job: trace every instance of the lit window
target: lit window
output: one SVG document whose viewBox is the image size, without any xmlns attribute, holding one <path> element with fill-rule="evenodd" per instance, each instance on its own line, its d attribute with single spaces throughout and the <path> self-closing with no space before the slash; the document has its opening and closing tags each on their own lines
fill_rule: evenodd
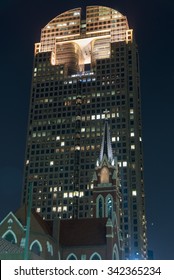
<svg viewBox="0 0 174 280">
<path fill-rule="evenodd" d="M 52 211 L 55 212 L 56 212 L 56 207 L 52 207 Z"/>
<path fill-rule="evenodd" d="M 61 142 L 61 146 L 65 146 L 65 142 Z"/>
<path fill-rule="evenodd" d="M 63 206 L 63 211 L 67 211 L 67 206 Z"/>
<path fill-rule="evenodd" d="M 71 191 L 69 194 L 70 199 L 71 198 L 73 197 L 73 193 Z"/>
<path fill-rule="evenodd" d="M 26 165 L 30 164 L 29 163 L 29 160 L 26 160 Z"/>
<path fill-rule="evenodd" d="M 72 15 L 76 16 L 80 15 L 80 12 L 74 12 L 74 14 Z"/>
<path fill-rule="evenodd" d="M 50 166 L 53 166 L 54 165 L 54 161 L 50 161 Z"/>
<path fill-rule="evenodd" d="M 74 191 L 74 196 L 78 197 L 79 196 L 79 192 L 78 191 Z"/>
<path fill-rule="evenodd" d="M 85 128 L 81 128 L 81 132 L 85 132 Z"/>
<path fill-rule="evenodd" d="M 57 187 L 54 187 L 54 192 L 57 192 Z"/>
<path fill-rule="evenodd" d="M 108 197 L 106 202 L 107 204 L 107 216 L 108 218 L 112 218 L 113 204 L 111 197 Z"/>
<path fill-rule="evenodd" d="M 69 197 L 68 196 L 68 193 L 64 193 L 63 196 L 65 198 Z"/>
<path fill-rule="evenodd" d="M 60 140 L 60 136 L 57 136 L 56 139 L 57 141 Z"/>
<path fill-rule="evenodd" d="M 37 213 L 40 213 L 41 209 L 39 208 L 36 209 Z"/>
<path fill-rule="evenodd" d="M 137 191 L 135 190 L 132 191 L 132 196 L 137 196 Z"/>
<path fill-rule="evenodd" d="M 133 132 L 131 132 L 130 136 L 133 137 L 135 136 L 135 133 Z"/>
<path fill-rule="evenodd" d="M 127 162 L 125 160 L 123 163 L 123 167 L 127 167 Z"/>
<path fill-rule="evenodd" d="M 131 145 L 131 150 L 134 150 L 135 149 L 135 145 Z"/>
<path fill-rule="evenodd" d="M 82 190 L 80 193 L 80 197 L 84 196 L 84 192 Z"/>
<path fill-rule="evenodd" d="M 75 145 L 75 150 L 80 150 L 80 146 L 78 144 L 76 147 Z"/>
<path fill-rule="evenodd" d="M 112 137 L 112 142 L 115 142 L 116 141 L 116 137 Z"/>
</svg>

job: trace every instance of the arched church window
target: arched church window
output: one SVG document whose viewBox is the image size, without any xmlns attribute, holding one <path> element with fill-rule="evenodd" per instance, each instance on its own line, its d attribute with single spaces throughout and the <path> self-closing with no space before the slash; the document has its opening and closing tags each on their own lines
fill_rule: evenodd
<svg viewBox="0 0 174 280">
<path fill-rule="evenodd" d="M 2 237 L 4 239 L 13 244 L 17 243 L 17 239 L 15 233 L 12 231 L 10 230 L 6 232 Z"/>
<path fill-rule="evenodd" d="M 116 252 L 114 250 L 113 255 L 113 260 L 117 260 Z"/>
<path fill-rule="evenodd" d="M 30 249 L 33 253 L 39 256 L 40 256 L 42 251 L 42 247 L 40 243 L 41 242 L 38 242 L 37 240 L 35 241 L 31 244 Z"/>
<path fill-rule="evenodd" d="M 112 257 L 113 260 L 118 260 L 119 258 L 118 248 L 116 244 L 115 244 L 113 248 L 113 252 Z"/>
<path fill-rule="evenodd" d="M 77 260 L 77 258 L 75 254 L 71 253 L 72 254 L 68 255 L 67 260 Z"/>
<path fill-rule="evenodd" d="M 98 210 L 99 214 L 99 218 L 102 218 L 103 216 L 103 201 L 101 197 L 99 199 L 99 212 Z"/>
<path fill-rule="evenodd" d="M 107 198 L 107 202 L 106 200 L 107 206 L 107 216 L 108 218 L 112 218 L 113 206 L 113 202 L 111 196 L 110 196 L 108 197 Z"/>
<path fill-rule="evenodd" d="M 97 218 L 101 218 L 104 217 L 104 199 L 102 195 L 99 195 L 96 200 L 96 216 Z"/>
<path fill-rule="evenodd" d="M 101 256 L 97 253 L 96 252 L 92 254 L 90 258 L 90 260 L 101 260 Z"/>
</svg>

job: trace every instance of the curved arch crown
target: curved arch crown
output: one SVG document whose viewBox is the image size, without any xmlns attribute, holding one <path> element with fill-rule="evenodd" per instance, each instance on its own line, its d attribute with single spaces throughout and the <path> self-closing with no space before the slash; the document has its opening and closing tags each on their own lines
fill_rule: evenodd
<svg viewBox="0 0 174 280">
<path fill-rule="evenodd" d="M 110 58 L 111 54 L 110 43 L 122 41 L 127 41 L 129 36 L 127 34 L 131 32 L 128 25 L 127 18 L 119 12 L 109 7 L 97 6 L 86 6 L 86 20 L 82 20 L 82 12 L 80 8 L 69 10 L 59 15 L 50 21 L 42 30 L 40 43 L 36 43 L 35 53 L 42 52 L 46 52 L 50 51 L 54 53 L 54 58 L 51 64 L 58 65 L 64 65 L 67 67 L 71 74 L 76 73 L 85 69 L 84 65 L 87 64 L 95 65 L 97 59 L 101 59 Z M 122 27 L 120 30 L 120 23 Z"/>
</svg>

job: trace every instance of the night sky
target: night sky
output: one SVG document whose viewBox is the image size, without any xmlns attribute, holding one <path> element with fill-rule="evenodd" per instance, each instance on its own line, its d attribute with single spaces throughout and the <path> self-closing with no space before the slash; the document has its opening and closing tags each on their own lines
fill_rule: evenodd
<svg viewBox="0 0 174 280">
<path fill-rule="evenodd" d="M 139 50 L 141 75 L 142 112 L 144 152 L 145 180 L 146 206 L 149 249 L 153 250 L 155 259 L 174 259 L 174 184 L 173 176 L 174 172 L 174 75 L 174 0 L 125 0 L 97 1 L 37 0 L 24 1 L 20 0 L 1 0 L 0 7 L 0 46 L 1 50 L 0 61 L 1 65 L 0 86 L 0 128 L 1 132 L 0 141 L 0 220 L 10 211 L 15 211 L 20 205 L 25 147 L 29 106 L 34 43 L 40 41 L 40 30 L 53 18 L 65 11 L 73 8 L 94 5 L 108 6 L 119 11 L 128 18 L 129 25 L 134 31 Z"/>
</svg>

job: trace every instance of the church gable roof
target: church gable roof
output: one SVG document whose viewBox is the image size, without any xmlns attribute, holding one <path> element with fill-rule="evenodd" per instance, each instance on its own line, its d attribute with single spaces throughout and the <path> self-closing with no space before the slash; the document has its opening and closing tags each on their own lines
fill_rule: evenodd
<svg viewBox="0 0 174 280">
<path fill-rule="evenodd" d="M 36 210 L 32 210 L 31 213 L 31 222 L 30 226 L 31 230 L 32 232 L 32 230 L 36 232 L 37 230 L 40 234 L 42 231 L 45 235 L 46 234 L 52 235 L 52 223 L 51 221 L 47 221 L 43 220 L 43 219 L 39 214 L 34 211 Z M 24 205 L 16 211 L 15 215 L 19 221 L 24 225 L 22 226 L 26 226 L 27 216 L 27 207 L 28 206 Z"/>
<path fill-rule="evenodd" d="M 23 230 L 24 230 L 23 224 L 22 224 L 16 216 L 16 215 L 11 212 L 10 211 L 0 223 L 0 226 L 3 226 L 1 225 L 7 222 L 7 224 L 9 220 L 11 223 L 16 222 L 17 225 Z"/>
</svg>

